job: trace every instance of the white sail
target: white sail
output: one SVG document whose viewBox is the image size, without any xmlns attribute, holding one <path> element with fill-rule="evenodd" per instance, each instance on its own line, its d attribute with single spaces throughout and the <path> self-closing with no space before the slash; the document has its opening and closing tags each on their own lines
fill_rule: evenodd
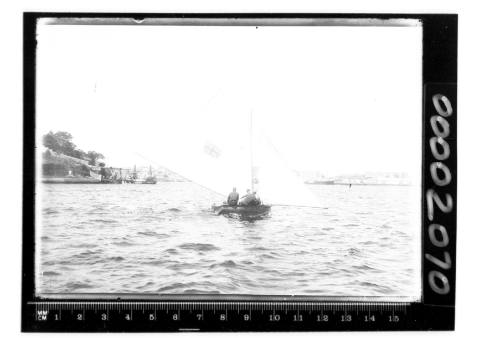
<svg viewBox="0 0 500 338">
<path fill-rule="evenodd" d="M 192 155 L 196 160 L 197 165 L 182 169 L 180 173 L 194 182 L 222 195 L 226 195 L 235 187 L 241 193 L 250 187 L 251 178 L 250 167 L 248 156 L 248 147 L 235 144 L 226 144 L 218 142 L 212 138 L 206 138 L 200 145 L 199 149 L 194 149 L 188 156 Z"/>
<path fill-rule="evenodd" d="M 214 96 L 209 103 L 200 104 L 200 112 L 196 113 L 189 111 L 185 114 L 181 124 L 176 124 L 177 131 L 182 130 L 182 134 L 175 132 L 176 138 L 169 141 L 165 146 L 165 166 L 182 176 L 225 197 L 235 187 L 242 197 L 248 189 L 254 189 L 265 204 L 319 206 L 318 201 L 303 183 L 285 163 L 264 132 L 265 116 L 260 115 L 258 109 L 253 110 L 246 102 L 248 98 L 234 89 Z M 170 137 L 166 133 L 165 138 Z"/>
<path fill-rule="evenodd" d="M 256 183 L 255 188 L 264 203 L 273 205 L 308 206 L 317 207 L 321 205 L 315 195 L 309 190 L 301 179 L 287 164 L 285 160 L 262 129 L 259 128 L 259 119 L 254 118 L 253 125 L 253 136 L 254 164 L 255 179 Z"/>
<path fill-rule="evenodd" d="M 250 151 L 248 135 L 248 123 L 240 119 L 238 114 L 232 114 L 224 110 L 220 110 L 201 115 L 191 124 L 178 127 L 186 130 L 186 134 L 165 148 L 165 166 L 182 176 L 212 191 L 225 196 L 235 187 L 241 195 L 250 188 L 251 178 Z M 224 129 L 220 126 L 229 126 Z"/>
<path fill-rule="evenodd" d="M 320 204 L 313 194 L 309 191 L 305 185 L 289 167 L 259 126 L 266 118 L 251 119 L 249 110 L 246 114 L 215 112 L 207 114 L 200 118 L 195 126 L 191 126 L 186 136 L 190 140 L 182 145 L 182 153 L 170 154 L 167 166 L 181 175 L 199 185 L 225 196 L 235 187 L 241 196 L 245 194 L 247 189 L 255 190 L 265 204 L 301 206 L 319 206 Z M 221 132 L 221 128 L 211 128 L 215 124 L 229 126 Z"/>
</svg>

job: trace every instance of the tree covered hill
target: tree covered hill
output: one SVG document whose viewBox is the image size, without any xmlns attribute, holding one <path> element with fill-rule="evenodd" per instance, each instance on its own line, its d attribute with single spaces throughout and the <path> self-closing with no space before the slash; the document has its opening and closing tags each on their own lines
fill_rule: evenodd
<svg viewBox="0 0 500 338">
<path fill-rule="evenodd" d="M 50 131 L 50 132 L 44 135 L 42 141 L 44 146 L 58 154 L 62 154 L 68 156 L 87 161 L 91 166 L 96 166 L 99 159 L 104 159 L 104 155 L 95 151 L 91 150 L 86 152 L 80 149 L 72 142 L 73 136 L 69 132 L 61 131 L 54 132 Z"/>
</svg>

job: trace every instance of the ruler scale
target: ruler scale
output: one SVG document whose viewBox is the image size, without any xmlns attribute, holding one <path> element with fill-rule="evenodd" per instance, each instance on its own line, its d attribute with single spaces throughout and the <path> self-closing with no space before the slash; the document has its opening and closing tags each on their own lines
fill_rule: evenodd
<svg viewBox="0 0 500 338">
<path fill-rule="evenodd" d="M 230 330 L 360 330 L 411 330 L 417 322 L 414 318 L 416 303 L 385 302 L 237 302 L 230 301 L 222 302 L 143 301 L 132 302 L 111 301 L 107 302 L 97 301 L 35 301 L 28 304 L 37 328 L 42 331 L 87 331 L 90 327 L 94 330 L 121 331 L 126 330 L 149 331 L 182 331 L 191 330 L 195 331 Z"/>
</svg>

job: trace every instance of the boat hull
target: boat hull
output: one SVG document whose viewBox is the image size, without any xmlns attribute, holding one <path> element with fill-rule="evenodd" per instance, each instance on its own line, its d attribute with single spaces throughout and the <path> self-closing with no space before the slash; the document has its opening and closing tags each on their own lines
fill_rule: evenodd
<svg viewBox="0 0 500 338">
<path fill-rule="evenodd" d="M 221 205 L 217 206 L 212 206 L 212 210 L 215 214 L 220 215 L 237 215 L 249 217 L 256 216 L 262 216 L 268 214 L 272 206 L 267 205 L 251 206 L 237 206 Z"/>
<path fill-rule="evenodd" d="M 149 177 L 145 179 L 132 179 L 124 180 L 124 182 L 132 184 L 156 184 L 157 182 L 156 178 L 152 177 Z"/>
<path fill-rule="evenodd" d="M 147 177 L 142 184 L 156 184 L 157 182 L 156 178 L 154 177 Z"/>
</svg>

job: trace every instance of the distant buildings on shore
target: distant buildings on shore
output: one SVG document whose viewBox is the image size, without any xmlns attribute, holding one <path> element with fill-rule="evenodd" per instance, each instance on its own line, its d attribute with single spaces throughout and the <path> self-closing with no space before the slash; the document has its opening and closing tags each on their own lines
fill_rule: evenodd
<svg viewBox="0 0 500 338">
<path fill-rule="evenodd" d="M 42 151 L 42 161 L 41 170 L 42 182 L 47 183 L 140 183 L 148 183 L 152 182 L 154 177 L 154 184 L 158 181 L 164 181 L 176 182 L 187 181 L 183 177 L 164 167 L 159 167 L 154 169 L 150 166 L 138 167 L 134 165 L 129 168 L 106 167 L 102 161 L 96 161 L 96 165 L 91 165 L 90 161 L 86 159 L 82 159 L 59 153 L 44 147 Z"/>
<path fill-rule="evenodd" d="M 189 180 L 173 171 L 163 166 L 158 166 L 152 170 L 150 166 L 125 168 L 104 167 L 104 163 L 100 161 L 96 161 L 96 165 L 91 165 L 89 160 L 73 157 L 63 154 L 57 153 L 52 150 L 45 148 L 42 153 L 42 181 L 49 183 L 116 183 L 127 180 L 133 174 L 138 177 L 149 172 L 151 177 L 151 170 L 154 171 L 154 176 L 157 182 L 184 182 Z M 306 184 L 327 185 L 396 185 L 405 186 L 413 184 L 406 173 L 369 172 L 360 174 L 348 175 L 341 175 L 329 177 L 319 172 L 311 171 L 296 171 L 296 173 Z"/>
<path fill-rule="evenodd" d="M 312 172 L 298 172 L 299 177 L 303 179 L 306 184 L 338 185 L 394 185 L 407 186 L 412 184 L 412 183 L 409 177 L 406 173 L 374 172 L 370 172 L 359 174 L 341 175 L 329 177 L 319 172 Z"/>
</svg>

